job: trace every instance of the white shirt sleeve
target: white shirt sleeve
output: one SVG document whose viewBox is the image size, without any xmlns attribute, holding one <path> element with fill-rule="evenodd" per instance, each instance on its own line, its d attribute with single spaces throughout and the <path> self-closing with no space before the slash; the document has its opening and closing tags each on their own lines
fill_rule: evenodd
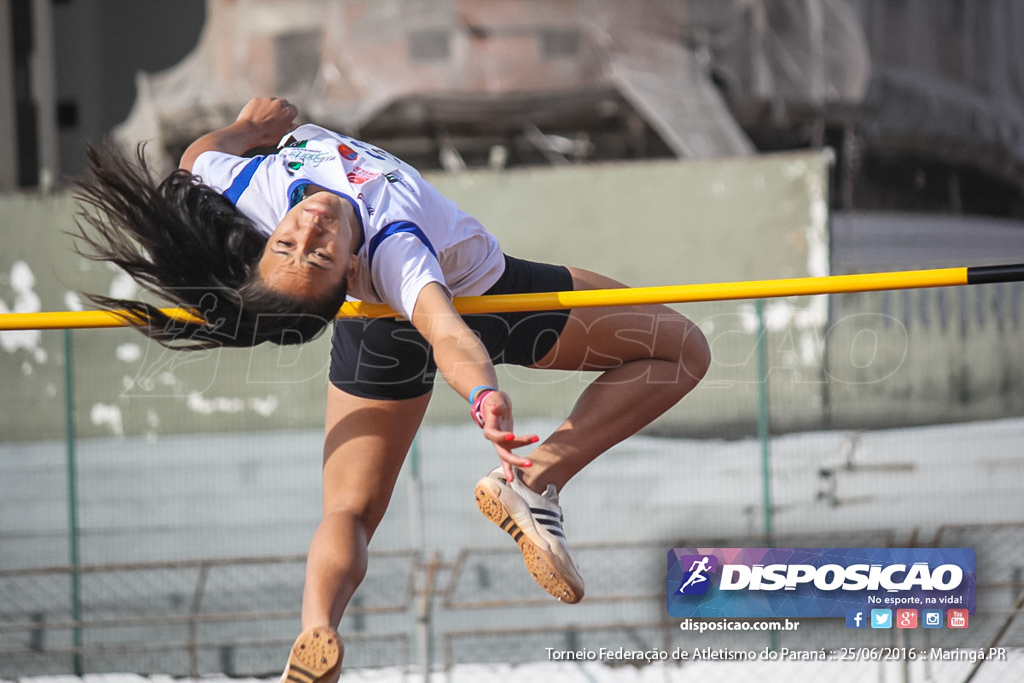
<svg viewBox="0 0 1024 683">
<path fill-rule="evenodd" d="M 209 150 L 200 154 L 193 164 L 192 174 L 200 177 L 202 183 L 221 193 L 225 192 L 231 185 L 234 179 L 250 159 L 236 156 L 221 152 Z"/>
<path fill-rule="evenodd" d="M 417 236 L 407 233 L 399 233 L 390 236 L 382 241 L 374 256 L 371 266 L 371 278 L 374 288 L 382 300 L 407 319 L 411 318 L 417 299 L 423 287 L 432 282 L 437 282 L 443 286 L 451 297 L 451 293 L 446 285 L 441 266 L 433 253 Z"/>
</svg>

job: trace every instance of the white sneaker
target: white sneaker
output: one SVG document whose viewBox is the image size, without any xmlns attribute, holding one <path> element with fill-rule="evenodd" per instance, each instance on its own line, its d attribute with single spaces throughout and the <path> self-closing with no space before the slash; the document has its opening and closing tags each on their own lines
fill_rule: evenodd
<svg viewBox="0 0 1024 683">
<path fill-rule="evenodd" d="M 498 467 L 478 482 L 475 491 L 477 504 L 483 514 L 507 533 L 517 542 L 528 570 L 537 584 L 555 598 L 568 603 L 577 603 L 583 598 L 584 584 L 562 531 L 563 517 L 554 485 L 549 485 L 544 494 L 538 494 L 521 483 L 517 477 L 511 482 L 506 481 L 502 468 Z"/>
</svg>

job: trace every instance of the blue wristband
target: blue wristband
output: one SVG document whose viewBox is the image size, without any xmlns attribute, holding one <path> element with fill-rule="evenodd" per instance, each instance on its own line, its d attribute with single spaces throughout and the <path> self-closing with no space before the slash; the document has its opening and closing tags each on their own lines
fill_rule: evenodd
<svg viewBox="0 0 1024 683">
<path fill-rule="evenodd" d="M 469 401 L 470 405 L 475 404 L 476 399 L 479 393 L 486 391 L 498 391 L 498 389 L 494 387 L 487 385 L 479 385 L 473 389 L 470 393 L 469 397 Z"/>
</svg>

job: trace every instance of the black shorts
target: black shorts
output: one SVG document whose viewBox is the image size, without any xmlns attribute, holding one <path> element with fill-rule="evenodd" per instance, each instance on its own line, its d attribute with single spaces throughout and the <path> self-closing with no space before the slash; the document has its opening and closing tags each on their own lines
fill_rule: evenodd
<svg viewBox="0 0 1024 683">
<path fill-rule="evenodd" d="M 337 319 L 334 324 L 329 377 L 334 385 L 347 393 L 364 398 L 394 400 L 417 397 L 431 391 L 437 370 L 429 344 L 407 320 L 380 319 Z M 554 346 L 566 323 L 569 310 L 466 315 L 463 320 L 477 333 L 495 364 L 533 365 L 540 361 Z M 515 259 L 505 255 L 505 272 L 485 294 L 513 294 L 572 290 L 572 277 L 566 267 Z"/>
</svg>

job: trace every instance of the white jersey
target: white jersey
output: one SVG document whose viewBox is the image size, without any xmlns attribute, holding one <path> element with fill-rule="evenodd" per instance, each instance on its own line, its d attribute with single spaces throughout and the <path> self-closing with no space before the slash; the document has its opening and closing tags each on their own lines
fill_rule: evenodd
<svg viewBox="0 0 1024 683">
<path fill-rule="evenodd" d="M 283 142 L 276 154 L 246 158 L 213 151 L 203 152 L 194 163 L 193 172 L 205 184 L 226 196 L 264 234 L 269 237 L 291 207 L 301 200 L 305 186 L 311 183 L 351 202 L 362 229 L 362 242 L 358 252 L 359 276 L 349 283 L 350 299 L 386 304 L 409 319 L 419 293 L 429 282 L 439 282 L 454 296 L 482 294 L 498 280 L 504 269 L 504 258 L 497 240 L 477 221 L 427 183 L 414 168 L 386 152 L 363 142 L 308 124 L 295 129 Z"/>
</svg>

